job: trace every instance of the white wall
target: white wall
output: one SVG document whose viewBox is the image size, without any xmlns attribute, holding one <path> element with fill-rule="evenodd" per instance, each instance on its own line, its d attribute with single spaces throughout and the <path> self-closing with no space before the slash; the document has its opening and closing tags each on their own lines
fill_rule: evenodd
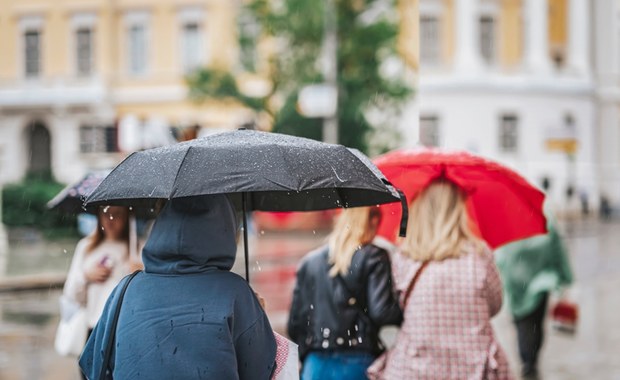
<svg viewBox="0 0 620 380">
<path fill-rule="evenodd" d="M 0 117 L 0 145 L 2 145 L 2 152 L 3 156 L 2 163 L 2 168 L 0 168 L 0 182 L 5 183 L 15 182 L 20 181 L 27 169 L 29 163 L 28 142 L 26 135 L 25 129 L 27 121 L 24 116 L 8 116 L 4 115 Z"/>
<path fill-rule="evenodd" d="M 594 129 L 594 106 L 591 97 L 586 95 L 573 96 L 543 95 L 538 91 L 517 93 L 504 91 L 468 90 L 425 91 L 422 87 L 420 97 L 420 114 L 424 115 L 428 113 L 438 115 L 441 146 L 450 149 L 466 149 L 499 161 L 518 171 L 536 185 L 540 185 L 542 177 L 546 176 L 551 179 L 551 191 L 549 195 L 558 203 L 563 204 L 570 167 L 566 155 L 560 152 L 551 152 L 546 149 L 545 143 L 548 127 L 563 125 L 565 113 L 570 113 L 574 118 L 578 136 L 579 146 L 575 162 L 575 191 L 583 189 L 589 194 L 591 202 L 598 198 L 598 188 L 596 182 L 596 163 Z M 503 113 L 510 113 L 518 115 L 518 151 L 513 153 L 505 153 L 500 150 L 499 139 L 500 118 Z"/>
</svg>

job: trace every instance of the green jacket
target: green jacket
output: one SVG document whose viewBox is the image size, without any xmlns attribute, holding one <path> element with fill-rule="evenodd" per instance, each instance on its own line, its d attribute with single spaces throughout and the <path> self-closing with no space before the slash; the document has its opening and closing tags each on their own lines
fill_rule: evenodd
<svg viewBox="0 0 620 380">
<path fill-rule="evenodd" d="M 496 262 L 502 278 L 506 303 L 514 318 L 520 318 L 528 315 L 537 307 L 542 300 L 545 293 L 552 291 L 572 283 L 573 278 L 566 250 L 561 238 L 557 231 L 555 220 L 547 213 L 547 225 L 548 233 L 508 244 L 495 251 Z"/>
</svg>

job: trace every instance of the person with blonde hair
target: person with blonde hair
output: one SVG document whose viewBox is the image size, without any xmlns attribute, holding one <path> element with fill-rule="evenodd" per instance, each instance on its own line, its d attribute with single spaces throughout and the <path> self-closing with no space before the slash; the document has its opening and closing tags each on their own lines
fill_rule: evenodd
<svg viewBox="0 0 620 380">
<path fill-rule="evenodd" d="M 407 233 L 392 261 L 395 285 L 400 292 L 400 301 L 403 308 L 404 319 L 393 348 L 373 364 L 369 371 L 371 378 L 391 379 L 511 379 L 506 357 L 494 336 L 491 318 L 499 312 L 502 304 L 502 286 L 493 256 L 486 244 L 472 233 L 465 203 L 466 194 L 452 182 L 437 179 L 421 192 L 411 203 Z"/>
<path fill-rule="evenodd" d="M 367 378 L 365 373 L 368 366 L 384 349 L 379 337 L 379 330 L 382 326 L 400 324 L 402 316 L 396 296 L 393 292 L 390 259 L 387 251 L 372 244 L 382 215 L 377 207 L 362 207 L 343 210 L 326 245 L 312 252 L 304 258 L 298 270 L 288 324 L 288 335 L 298 344 L 303 365 L 301 376 L 302 380 L 320 379 L 324 380 L 335 379 L 343 380 Z"/>
</svg>

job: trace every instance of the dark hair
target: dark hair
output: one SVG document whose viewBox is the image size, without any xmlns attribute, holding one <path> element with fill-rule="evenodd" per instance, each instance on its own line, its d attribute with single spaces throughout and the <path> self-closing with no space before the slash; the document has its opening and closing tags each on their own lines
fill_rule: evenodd
<svg viewBox="0 0 620 380">
<path fill-rule="evenodd" d="M 86 249 L 87 254 L 91 252 L 104 240 L 105 236 L 101 223 L 101 219 L 105 211 L 108 206 L 100 206 L 97 211 L 97 224 L 96 228 L 90 236 L 90 241 Z M 125 221 L 125 228 L 122 237 L 127 243 L 129 246 L 129 211 Z"/>
</svg>

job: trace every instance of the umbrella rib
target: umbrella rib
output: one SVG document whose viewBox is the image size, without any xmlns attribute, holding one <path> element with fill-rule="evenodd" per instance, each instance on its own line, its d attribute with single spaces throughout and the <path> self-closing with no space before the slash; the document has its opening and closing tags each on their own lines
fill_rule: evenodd
<svg viewBox="0 0 620 380">
<path fill-rule="evenodd" d="M 294 180 L 295 184 L 295 188 L 293 189 L 289 189 L 287 190 L 299 191 L 300 189 L 300 182 L 298 178 L 291 174 L 293 172 L 290 164 L 289 163 L 284 151 L 280 145 L 276 144 L 277 150 L 280 154 L 281 158 L 281 162 L 287 167 L 286 173 Z M 276 182 L 269 180 L 274 183 Z"/>
<path fill-rule="evenodd" d="M 172 185 L 173 185 L 173 189 L 172 190 L 168 196 L 168 200 L 169 199 L 173 198 L 174 193 L 176 193 L 177 185 L 177 180 L 182 167 L 187 157 L 192 146 L 190 145 L 186 151 L 180 163 Z"/>
</svg>

